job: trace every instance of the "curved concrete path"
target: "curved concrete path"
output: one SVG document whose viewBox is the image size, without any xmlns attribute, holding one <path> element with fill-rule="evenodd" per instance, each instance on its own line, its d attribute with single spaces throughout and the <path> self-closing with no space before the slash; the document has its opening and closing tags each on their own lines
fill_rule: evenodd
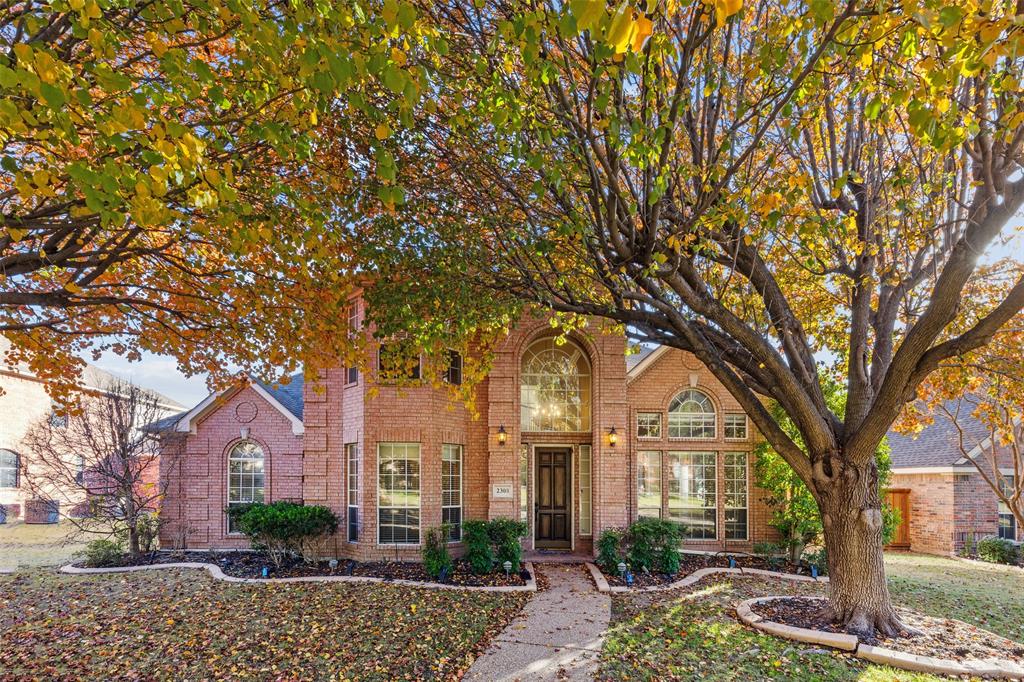
<svg viewBox="0 0 1024 682">
<path fill-rule="evenodd" d="M 549 586 L 547 590 L 536 593 L 517 619 L 495 638 L 489 649 L 476 660 L 464 678 L 468 680 L 507 681 L 524 680 L 591 680 L 597 669 L 604 634 L 610 621 L 610 596 L 596 590 L 586 569 L 582 564 L 535 564 L 536 569 L 547 578 Z"/>
</svg>

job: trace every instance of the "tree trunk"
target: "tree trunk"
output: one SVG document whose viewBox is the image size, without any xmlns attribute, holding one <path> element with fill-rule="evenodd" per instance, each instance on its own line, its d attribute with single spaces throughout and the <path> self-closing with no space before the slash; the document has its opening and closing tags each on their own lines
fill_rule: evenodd
<svg viewBox="0 0 1024 682">
<path fill-rule="evenodd" d="M 141 553 L 137 528 L 136 524 L 132 523 L 128 529 L 129 553 L 131 557 L 138 557 Z"/>
<path fill-rule="evenodd" d="M 878 634 L 891 635 L 913 631 L 901 623 L 892 604 L 885 577 L 882 541 L 882 517 L 877 468 L 873 456 L 863 465 L 852 464 L 837 457 L 825 457 L 815 468 L 815 485 L 822 518 L 829 573 L 830 603 L 835 621 L 849 633 L 869 637 Z"/>
</svg>

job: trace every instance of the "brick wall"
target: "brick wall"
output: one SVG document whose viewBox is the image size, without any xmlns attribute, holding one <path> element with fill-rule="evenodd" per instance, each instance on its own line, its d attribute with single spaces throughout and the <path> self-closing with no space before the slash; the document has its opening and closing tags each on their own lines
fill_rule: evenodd
<svg viewBox="0 0 1024 682">
<path fill-rule="evenodd" d="M 897 489 L 908 489 L 910 514 L 909 525 L 910 549 L 917 552 L 946 555 L 954 552 L 953 542 L 955 531 L 955 515 L 950 511 L 954 509 L 955 502 L 953 474 L 930 473 L 918 474 L 904 474 L 894 469 L 890 487 Z"/>
</svg>

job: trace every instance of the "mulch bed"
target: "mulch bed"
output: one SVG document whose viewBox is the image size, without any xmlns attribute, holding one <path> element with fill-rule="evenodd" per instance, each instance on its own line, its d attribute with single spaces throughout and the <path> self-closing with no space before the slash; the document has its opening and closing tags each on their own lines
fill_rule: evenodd
<svg viewBox="0 0 1024 682">
<path fill-rule="evenodd" d="M 266 567 L 268 578 L 310 577 L 323 576 L 353 576 L 382 578 L 386 580 L 408 580 L 424 582 L 439 582 L 426 574 L 421 563 L 415 562 L 362 562 L 340 559 L 336 568 L 331 569 L 328 560 L 309 565 L 298 558 L 285 559 L 280 569 L 276 568 L 267 554 L 257 552 L 178 552 L 160 550 L 133 559 L 126 556 L 119 562 L 110 566 L 134 566 L 181 562 L 201 562 L 215 564 L 228 576 L 246 578 L 261 578 Z M 507 577 L 503 571 L 482 575 L 477 575 L 471 572 L 466 562 L 456 559 L 453 572 L 445 582 L 449 584 L 461 586 L 524 586 L 529 575 L 525 570 L 521 573 L 512 573 Z M 76 566 L 85 566 L 79 562 Z"/>
<path fill-rule="evenodd" d="M 807 567 L 780 560 L 775 562 L 770 562 L 760 557 L 744 555 L 735 555 L 719 554 L 711 555 L 683 554 L 679 571 L 673 575 L 658 573 L 633 572 L 633 587 L 645 587 L 663 585 L 677 581 L 700 569 L 713 567 L 718 568 L 729 568 L 729 556 L 734 557 L 737 568 L 753 568 L 795 574 L 809 575 L 810 571 Z M 623 586 L 628 583 L 618 574 L 610 574 L 601 569 L 609 585 Z"/>
<path fill-rule="evenodd" d="M 899 616 L 905 624 L 921 631 L 922 635 L 861 639 L 866 644 L 888 648 L 912 654 L 957 660 L 1000 658 L 1024 664 L 1024 645 L 958 620 L 925 616 L 909 609 L 897 608 Z M 792 626 L 828 632 L 843 632 L 842 628 L 831 621 L 826 600 L 820 598 L 800 597 L 785 597 L 751 605 L 753 611 L 767 620 Z"/>
</svg>

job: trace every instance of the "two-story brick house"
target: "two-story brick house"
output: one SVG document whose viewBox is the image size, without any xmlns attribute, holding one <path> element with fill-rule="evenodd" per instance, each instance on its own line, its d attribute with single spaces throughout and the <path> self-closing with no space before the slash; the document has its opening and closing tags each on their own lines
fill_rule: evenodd
<svg viewBox="0 0 1024 682">
<path fill-rule="evenodd" d="M 767 524 L 769 512 L 752 476 L 752 449 L 757 436 L 739 405 L 693 355 L 663 347 L 628 355 L 625 337 L 602 329 L 599 321 L 559 345 L 546 318 L 525 317 L 496 350 L 488 376 L 476 387 L 475 416 L 442 385 L 396 386 L 376 384 L 377 366 L 367 373 L 340 366 L 307 383 L 298 375 L 279 387 L 246 380 L 155 426 L 164 433 L 162 472 L 168 479 L 163 547 L 242 548 L 247 540 L 231 530 L 225 510 L 231 504 L 285 499 L 330 506 L 345 523 L 335 538 L 334 555 L 359 559 L 417 558 L 425 529 L 451 522 L 456 552 L 462 519 L 512 517 L 529 522 L 526 548 L 592 553 L 595 539 L 604 528 L 624 526 L 641 516 L 661 516 L 685 523 L 688 549 L 749 551 L 753 544 L 776 537 Z M 462 358 L 453 353 L 443 380 L 454 383 L 462 381 Z M 388 350 L 377 345 L 370 350 L 377 365 Z"/>
</svg>

